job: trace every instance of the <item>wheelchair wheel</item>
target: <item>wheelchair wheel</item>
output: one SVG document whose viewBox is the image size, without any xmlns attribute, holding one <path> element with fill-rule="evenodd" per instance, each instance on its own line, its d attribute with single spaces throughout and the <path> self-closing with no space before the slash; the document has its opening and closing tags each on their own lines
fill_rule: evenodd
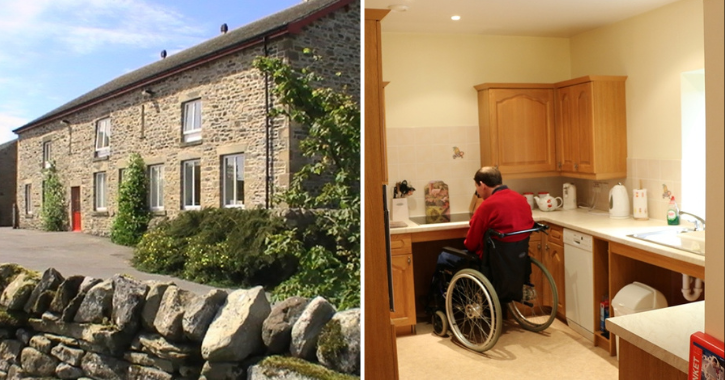
<svg viewBox="0 0 725 380">
<path fill-rule="evenodd" d="M 498 297 L 491 283 L 478 271 L 471 269 L 463 269 L 456 273 L 450 283 L 446 295 L 446 313 L 448 317 L 449 327 L 455 336 L 464 346 L 475 351 L 481 352 L 491 349 L 497 341 L 501 333 L 502 327 L 502 312 Z"/>
<path fill-rule="evenodd" d="M 446 315 L 443 311 L 438 310 L 433 314 L 432 318 L 433 330 L 434 334 L 441 337 L 446 336 L 448 329 L 448 323 Z"/>
<path fill-rule="evenodd" d="M 551 325 L 556 316 L 558 301 L 558 293 L 556 285 L 549 271 L 537 259 L 531 258 L 532 268 L 531 280 L 534 285 L 524 284 L 524 295 L 523 300 L 519 302 L 515 301 L 508 304 L 509 310 L 515 319 L 523 329 L 536 332 L 542 331 Z"/>
</svg>

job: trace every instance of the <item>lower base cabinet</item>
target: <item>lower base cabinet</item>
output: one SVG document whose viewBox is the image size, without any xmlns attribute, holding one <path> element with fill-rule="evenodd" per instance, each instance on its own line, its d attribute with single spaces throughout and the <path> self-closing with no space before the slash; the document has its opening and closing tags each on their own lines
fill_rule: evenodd
<svg viewBox="0 0 725 380">
<path fill-rule="evenodd" d="M 391 235 L 391 241 L 393 296 L 394 311 L 391 311 L 391 321 L 396 327 L 397 334 L 415 333 L 416 320 L 415 293 L 413 263 L 412 246 L 410 234 L 400 234 L 398 235 Z"/>
</svg>

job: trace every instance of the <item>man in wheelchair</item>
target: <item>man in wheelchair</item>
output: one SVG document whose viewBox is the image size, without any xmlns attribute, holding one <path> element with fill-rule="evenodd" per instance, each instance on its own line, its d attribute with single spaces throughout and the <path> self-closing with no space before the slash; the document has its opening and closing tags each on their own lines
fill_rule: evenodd
<svg viewBox="0 0 725 380">
<path fill-rule="evenodd" d="M 494 167 L 484 167 L 475 172 L 474 179 L 476 192 L 484 201 L 475 211 L 470 221 L 469 228 L 464 244 L 468 252 L 474 253 L 483 260 L 485 243 L 484 238 L 486 232 L 490 229 L 503 233 L 509 233 L 529 229 L 534 225 L 531 208 L 526 200 L 522 195 L 502 184 L 502 177 L 500 171 Z M 465 258 L 445 251 L 439 255 L 437 264 L 452 268 L 458 267 Z M 531 233 L 524 233 L 505 237 L 500 240 L 507 242 L 514 242 L 526 239 Z"/>
<path fill-rule="evenodd" d="M 534 222 L 531 208 L 523 196 L 502 184 L 501 172 L 493 167 L 483 167 L 475 173 L 474 180 L 477 194 L 484 200 L 472 217 L 465 241 L 466 251 L 445 247 L 438 258 L 435 275 L 432 281 L 427 308 L 434 325 L 434 333 L 445 336 L 449 324 L 456 338 L 468 348 L 478 351 L 488 350 L 497 342 L 502 326 L 502 305 L 507 305 L 514 318 L 527 330 L 540 331 L 549 326 L 554 319 L 557 291 L 552 277 L 540 262 L 528 256 L 528 238 L 531 233 L 549 228 Z M 537 291 L 546 294 L 546 298 L 537 295 Z"/>
</svg>

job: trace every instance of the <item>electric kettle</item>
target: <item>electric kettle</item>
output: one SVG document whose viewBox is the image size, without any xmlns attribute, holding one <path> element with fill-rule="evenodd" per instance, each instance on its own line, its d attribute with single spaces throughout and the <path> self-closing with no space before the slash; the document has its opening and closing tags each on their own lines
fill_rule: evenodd
<svg viewBox="0 0 725 380">
<path fill-rule="evenodd" d="M 625 219 L 629 217 L 629 213 L 630 207 L 628 194 L 625 186 L 619 183 L 612 188 L 609 193 L 609 210 L 610 218 L 615 219 Z"/>
<path fill-rule="evenodd" d="M 577 208 L 576 193 L 576 186 L 571 183 L 563 183 L 563 210 L 572 210 Z"/>
</svg>

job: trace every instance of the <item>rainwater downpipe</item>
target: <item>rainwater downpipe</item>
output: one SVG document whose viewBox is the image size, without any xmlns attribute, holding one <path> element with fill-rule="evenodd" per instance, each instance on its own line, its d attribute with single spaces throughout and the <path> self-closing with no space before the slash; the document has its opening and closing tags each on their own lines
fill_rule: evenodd
<svg viewBox="0 0 725 380">
<path fill-rule="evenodd" d="M 689 275 L 683 274 L 682 284 L 683 282 L 682 291 L 683 297 L 688 301 L 693 301 L 697 300 L 700 296 L 703 290 L 702 286 L 703 282 L 701 279 L 697 278 L 694 279 L 694 288 L 689 287 L 691 286 L 692 279 Z"/>
<path fill-rule="evenodd" d="M 266 182 L 265 187 L 266 191 L 265 200 L 265 209 L 270 209 L 271 188 L 270 183 L 272 175 L 270 152 L 271 139 L 270 132 L 270 106 L 269 83 L 269 74 L 265 71 L 265 139 L 266 159 L 265 172 Z M 267 35 L 264 38 L 264 54 L 265 58 L 268 57 Z"/>
</svg>

